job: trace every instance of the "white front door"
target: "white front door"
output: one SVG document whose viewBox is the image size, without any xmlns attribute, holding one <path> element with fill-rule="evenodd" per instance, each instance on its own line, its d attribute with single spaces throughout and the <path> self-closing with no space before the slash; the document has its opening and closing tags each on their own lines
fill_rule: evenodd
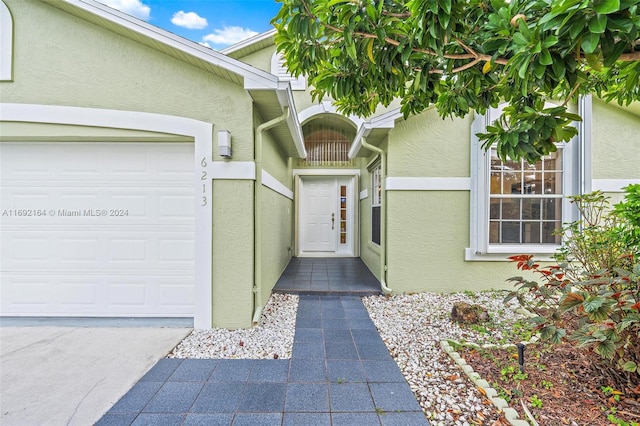
<svg viewBox="0 0 640 426">
<path fill-rule="evenodd" d="M 299 218 L 299 256 L 320 256 L 325 255 L 354 256 L 354 235 L 353 231 L 354 217 L 353 186 L 354 178 L 350 177 L 304 176 L 300 180 Z"/>
</svg>

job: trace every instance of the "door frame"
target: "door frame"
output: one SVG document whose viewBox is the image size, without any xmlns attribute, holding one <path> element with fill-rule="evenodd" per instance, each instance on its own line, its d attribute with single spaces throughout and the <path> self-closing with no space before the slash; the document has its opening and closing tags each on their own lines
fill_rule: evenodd
<svg viewBox="0 0 640 426">
<path fill-rule="evenodd" d="M 359 241 L 360 237 L 359 204 L 359 185 L 360 169 L 293 169 L 294 183 L 294 206 L 295 210 L 294 219 L 294 255 L 300 257 L 359 257 L 360 253 L 360 246 Z M 301 198 L 301 191 L 302 187 L 301 183 L 303 176 L 311 176 L 333 178 L 338 178 L 342 177 L 352 179 L 353 186 L 351 195 L 353 208 L 353 233 L 352 250 L 348 253 L 342 253 L 314 252 L 302 253 L 300 245 L 301 231 L 300 226 Z"/>
</svg>

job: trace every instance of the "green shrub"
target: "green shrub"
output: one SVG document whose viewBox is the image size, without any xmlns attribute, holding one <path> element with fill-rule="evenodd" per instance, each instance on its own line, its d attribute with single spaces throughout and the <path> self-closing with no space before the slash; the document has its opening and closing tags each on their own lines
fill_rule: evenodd
<svg viewBox="0 0 640 426">
<path fill-rule="evenodd" d="M 561 231 L 563 235 L 563 246 L 554 256 L 556 263 L 549 266 L 542 266 L 530 255 L 510 256 L 520 270 L 532 272 L 539 277 L 538 281 L 516 276 L 508 280 L 515 283 L 516 289 L 508 294 L 505 301 L 515 298 L 526 308 L 535 314 L 533 321 L 542 338 L 558 343 L 566 337 L 576 341 L 579 346 L 593 351 L 599 355 L 610 377 L 621 386 L 627 387 L 638 382 L 640 369 L 640 185 L 631 185 L 626 188 L 626 199 L 611 210 L 607 198 L 600 191 L 570 198 L 577 207 L 582 219 L 565 225 Z"/>
</svg>

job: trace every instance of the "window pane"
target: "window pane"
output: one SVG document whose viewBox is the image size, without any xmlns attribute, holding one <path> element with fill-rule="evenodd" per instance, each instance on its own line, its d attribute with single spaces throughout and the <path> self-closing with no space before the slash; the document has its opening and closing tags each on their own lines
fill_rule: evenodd
<svg viewBox="0 0 640 426">
<path fill-rule="evenodd" d="M 522 162 L 520 161 L 514 161 L 510 160 L 504 163 L 503 164 L 503 170 L 508 171 L 517 171 L 522 170 Z"/>
<path fill-rule="evenodd" d="M 559 220 L 554 222 L 543 222 L 543 243 L 561 244 L 561 235 L 554 235 L 554 231 L 557 229 L 560 229 L 561 223 Z"/>
<path fill-rule="evenodd" d="M 548 156 L 543 159 L 544 167 L 544 171 L 562 171 L 561 160 L 561 152 L 559 151 L 554 152 L 556 153 L 552 153 Z"/>
<path fill-rule="evenodd" d="M 526 244 L 540 243 L 540 222 L 523 222 L 523 229 L 522 242 Z"/>
<path fill-rule="evenodd" d="M 520 219 L 520 200 L 516 198 L 506 198 L 501 200 L 502 204 L 502 219 Z"/>
<path fill-rule="evenodd" d="M 490 202 L 490 219 L 500 219 L 501 217 L 501 200 L 497 199 L 492 199 Z"/>
<path fill-rule="evenodd" d="M 507 222 L 501 222 L 501 242 L 508 244 L 515 244 L 520 243 L 520 228 L 521 222 L 516 222 L 511 221 Z"/>
<path fill-rule="evenodd" d="M 555 172 L 551 173 L 547 172 L 544 175 L 544 194 L 562 194 L 562 172 Z"/>
<path fill-rule="evenodd" d="M 542 209 L 543 207 L 542 216 L 542 220 L 557 220 L 561 219 L 561 209 L 562 199 L 543 199 L 542 202 Z"/>
<path fill-rule="evenodd" d="M 515 173 L 511 172 L 507 172 L 509 173 L 504 173 L 503 178 L 503 194 L 521 194 L 522 188 L 522 173 L 520 172 Z"/>
<path fill-rule="evenodd" d="M 499 244 L 500 242 L 500 232 L 499 225 L 500 227 L 500 222 L 492 221 L 491 223 L 490 221 L 489 234 L 489 242 L 493 244 Z"/>
<path fill-rule="evenodd" d="M 524 179 L 523 194 L 542 194 L 542 173 L 538 172 L 525 172 Z"/>
<path fill-rule="evenodd" d="M 522 220 L 539 220 L 541 211 L 540 212 L 541 199 L 522 199 Z"/>
<path fill-rule="evenodd" d="M 372 242 L 379 245 L 380 243 L 380 207 L 372 207 L 372 233 L 371 231 L 372 238 Z"/>
<path fill-rule="evenodd" d="M 502 182 L 501 184 L 502 173 L 500 172 L 491 172 L 490 183 L 490 193 L 493 194 L 502 194 Z"/>
</svg>

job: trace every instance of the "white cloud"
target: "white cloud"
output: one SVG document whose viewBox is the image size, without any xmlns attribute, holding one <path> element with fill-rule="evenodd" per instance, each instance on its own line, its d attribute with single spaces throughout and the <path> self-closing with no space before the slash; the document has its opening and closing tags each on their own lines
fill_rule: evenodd
<svg viewBox="0 0 640 426">
<path fill-rule="evenodd" d="M 142 3 L 141 0 L 97 0 L 101 3 L 125 13 L 140 19 L 147 21 L 150 16 L 150 7 Z"/>
<path fill-rule="evenodd" d="M 204 42 L 200 42 L 197 44 L 199 44 L 205 47 L 210 48 L 212 47 L 208 44 L 210 43 Z"/>
<path fill-rule="evenodd" d="M 246 39 L 259 33 L 252 30 L 243 28 L 238 26 L 225 27 L 222 29 L 215 29 L 213 33 L 204 36 L 202 41 L 207 41 L 217 45 L 230 45 Z"/>
<path fill-rule="evenodd" d="M 185 12 L 181 10 L 181 11 L 175 13 L 170 21 L 175 25 L 189 29 L 202 29 L 207 27 L 208 23 L 206 18 L 200 17 L 197 13 L 193 12 Z"/>
</svg>

